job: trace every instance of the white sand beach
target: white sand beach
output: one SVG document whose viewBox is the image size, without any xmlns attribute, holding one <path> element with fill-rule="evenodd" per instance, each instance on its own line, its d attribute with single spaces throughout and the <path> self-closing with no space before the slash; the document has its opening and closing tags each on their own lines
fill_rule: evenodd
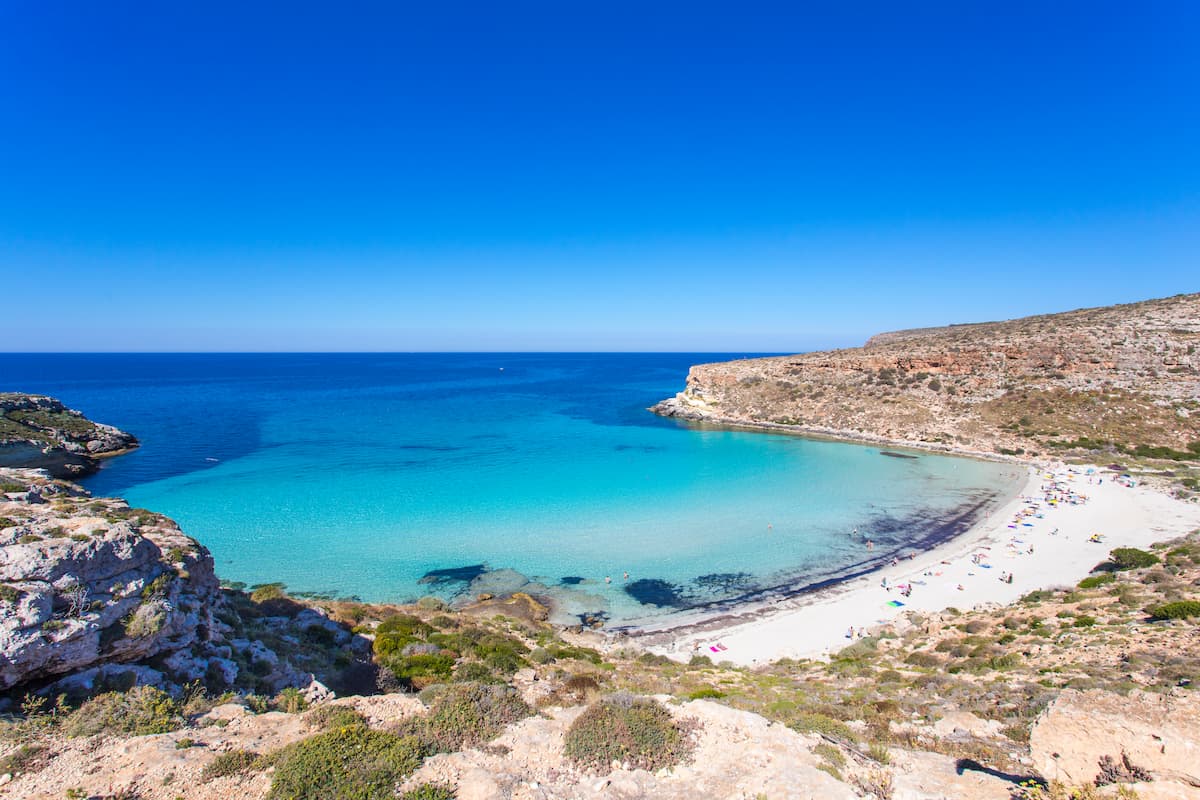
<svg viewBox="0 0 1200 800">
<path fill-rule="evenodd" d="M 744 621 L 733 618 L 721 630 L 685 631 L 671 643 L 648 648 L 679 659 L 696 653 L 743 666 L 785 658 L 824 657 L 853 642 L 847 631 L 868 631 L 909 611 L 925 612 L 1008 604 L 1035 589 L 1074 585 L 1105 559 L 1113 547 L 1143 547 L 1200 529 L 1200 505 L 1174 499 L 1155 489 L 1118 483 L 1115 473 L 1097 467 L 1031 467 L 1027 483 L 1017 497 L 980 522 L 967 533 L 939 547 L 865 576 L 814 594 L 778 602 L 771 613 L 760 611 Z M 1013 575 L 1011 584 L 1001 579 L 1007 572 Z M 1099 542 L 1088 541 L 1095 533 L 1103 539 Z M 1052 504 L 1047 496 L 1063 498 Z"/>
</svg>

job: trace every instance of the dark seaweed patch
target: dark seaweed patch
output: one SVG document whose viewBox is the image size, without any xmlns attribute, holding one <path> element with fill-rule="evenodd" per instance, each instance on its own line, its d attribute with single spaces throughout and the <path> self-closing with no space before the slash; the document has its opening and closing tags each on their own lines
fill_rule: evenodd
<svg viewBox="0 0 1200 800">
<path fill-rule="evenodd" d="M 452 583 L 469 583 L 489 570 L 483 563 L 469 566 L 432 570 L 426 573 L 417 583 L 422 584 L 430 584 L 436 586 L 442 586 Z"/>
<path fill-rule="evenodd" d="M 751 574 L 743 572 L 736 573 L 716 573 L 699 576 L 692 581 L 699 589 L 712 594 L 720 594 L 743 593 L 754 586 L 754 580 Z"/>
<path fill-rule="evenodd" d="M 690 603 L 678 585 L 659 579 L 640 579 L 624 586 L 626 593 L 644 605 L 652 605 L 664 607 L 686 608 Z"/>
<path fill-rule="evenodd" d="M 579 576 L 565 576 L 560 579 L 560 584 L 567 585 L 580 585 L 585 579 Z"/>
<path fill-rule="evenodd" d="M 880 451 L 880 455 L 901 459 L 918 459 L 918 456 L 890 451 Z"/>
</svg>

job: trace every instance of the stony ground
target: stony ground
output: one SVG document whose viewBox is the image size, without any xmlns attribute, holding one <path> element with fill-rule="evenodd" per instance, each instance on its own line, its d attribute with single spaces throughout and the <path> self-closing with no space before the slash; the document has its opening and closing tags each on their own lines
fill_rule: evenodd
<svg viewBox="0 0 1200 800">
<path fill-rule="evenodd" d="M 431 641 L 466 650 L 470 642 L 489 641 L 485 655 L 460 658 L 453 674 L 481 679 L 481 669 L 517 688 L 538 714 L 508 726 L 489 742 L 430 757 L 397 788 L 402 791 L 430 783 L 454 788 L 459 798 L 695 797 L 765 798 L 1049 798 L 1056 789 L 1020 788 L 1021 779 L 1055 779 L 1103 796 L 1200 798 L 1200 699 L 1193 688 L 1200 679 L 1200 630 L 1196 619 L 1154 620 L 1145 609 L 1200 595 L 1200 535 L 1154 549 L 1154 565 L 1099 573 L 1084 586 L 1036 593 L 1008 608 L 907 618 L 855 642 L 830 661 L 781 662 L 753 670 L 712 663 L 702 656 L 688 665 L 616 647 L 595 633 L 559 634 L 534 621 L 466 616 L 434 607 L 405 609 L 406 617 L 425 623 L 404 652 L 421 653 Z M 254 696 L 194 697 L 172 731 L 144 736 L 100 735 L 69 737 L 71 711 L 12 718 L 3 732 L 0 797 L 267 798 L 275 775 L 270 765 L 227 777 L 207 777 L 203 769 L 222 753 L 241 749 L 264 755 L 316 733 L 311 710 L 287 713 Z M 654 773 L 612 764 L 598 772 L 582 769 L 563 754 L 565 732 L 589 703 L 621 690 L 659 698 L 692 734 L 695 748 L 684 764 Z M 375 730 L 402 730 L 406 721 L 430 714 L 425 703 L 439 690 L 433 678 L 417 680 L 426 690 L 335 700 L 360 710 Z M 326 612 L 384 638 L 375 620 L 396 610 L 337 603 Z M 1118 781 L 1095 789 L 1096 778 Z"/>
</svg>

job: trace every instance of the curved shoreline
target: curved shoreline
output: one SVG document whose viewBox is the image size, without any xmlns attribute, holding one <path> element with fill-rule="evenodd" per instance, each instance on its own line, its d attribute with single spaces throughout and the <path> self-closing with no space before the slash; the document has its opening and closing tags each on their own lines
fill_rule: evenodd
<svg viewBox="0 0 1200 800">
<path fill-rule="evenodd" d="M 1084 577 L 1116 546 L 1143 547 L 1200 529 L 1200 505 L 1180 501 L 1146 487 L 1128 488 L 1111 480 L 1112 473 L 1093 468 L 1104 484 L 1087 483 L 1087 467 L 1058 467 L 1049 473 L 1032 464 L 1022 490 L 964 533 L 907 561 L 882 567 L 819 590 L 756 606 L 740 614 L 693 620 L 668 628 L 623 633 L 651 651 L 683 661 L 696 653 L 746 666 L 786 658 L 823 658 L 853 642 L 846 629 L 870 631 L 897 622 L 910 613 L 935 614 L 951 608 L 1003 607 L 1032 590 L 1073 584 Z M 1031 517 L 1031 527 L 1011 527 L 1010 518 L 1035 504 L 1047 476 L 1089 496 L 1087 503 L 1051 507 L 1039 502 L 1042 518 Z M 910 597 L 888 592 L 874 578 L 881 575 L 893 585 L 906 581 L 915 585 Z M 1004 538 L 1019 539 L 1032 553 L 1004 545 Z M 1004 572 L 1012 572 L 1015 580 L 1010 584 L 995 580 Z M 1087 541 L 1093 531 L 1105 535 L 1101 545 Z M 981 554 L 991 569 L 973 561 Z"/>
</svg>

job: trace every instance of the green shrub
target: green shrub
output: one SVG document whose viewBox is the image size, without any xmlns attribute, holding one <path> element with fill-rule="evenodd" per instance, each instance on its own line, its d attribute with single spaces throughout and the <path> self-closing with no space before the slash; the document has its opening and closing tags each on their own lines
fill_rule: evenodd
<svg viewBox="0 0 1200 800">
<path fill-rule="evenodd" d="M 1110 573 L 1090 576 L 1085 578 L 1078 583 L 1078 588 L 1083 589 L 1090 589 L 1097 588 L 1103 585 L 1111 583 L 1116 580 L 1115 576 Z"/>
<path fill-rule="evenodd" d="M 15 604 L 18 600 L 21 594 L 20 590 L 7 584 L 0 584 L 0 601 Z"/>
<path fill-rule="evenodd" d="M 703 699 L 717 699 L 725 697 L 725 693 L 712 687 L 703 687 L 689 693 L 688 698 L 692 700 Z"/>
<path fill-rule="evenodd" d="M 298 688 L 292 687 L 287 687 L 280 692 L 274 699 L 273 704 L 279 710 L 291 714 L 299 713 L 307 709 L 308 703 L 303 694 Z"/>
<path fill-rule="evenodd" d="M 286 597 L 285 586 L 283 583 L 271 583 L 260 585 L 253 587 L 249 598 L 256 603 L 262 603 L 271 600 L 282 599 Z"/>
<path fill-rule="evenodd" d="M 1117 570 L 1127 570 L 1148 567 L 1161 562 L 1157 555 L 1135 548 L 1116 548 L 1110 554 L 1110 560 Z"/>
<path fill-rule="evenodd" d="M 1189 600 L 1168 603 L 1154 607 L 1149 610 L 1150 615 L 1156 619 L 1182 619 L 1200 616 L 1200 601 Z"/>
<path fill-rule="evenodd" d="M 253 752 L 244 750 L 233 750 L 220 754 L 211 762 L 204 767 L 201 773 L 201 780 L 206 782 L 217 778 L 248 773 L 257 769 L 261 765 L 259 755 Z"/>
<path fill-rule="evenodd" d="M 452 656 L 436 653 L 437 654 L 392 655 L 384 660 L 384 665 L 407 687 L 419 690 L 435 683 L 445 682 L 451 678 L 455 660 Z"/>
<path fill-rule="evenodd" d="M 184 725 L 179 704 L 167 694 L 153 687 L 139 686 L 124 693 L 110 692 L 99 695 L 86 702 L 69 715 L 64 725 L 64 732 L 70 737 L 89 736 L 104 733 L 136 736 L 165 733 L 178 729 Z"/>
<path fill-rule="evenodd" d="M 1091 627 L 1098 623 L 1095 617 L 1088 615 L 1081 615 L 1074 620 L 1073 626 L 1078 628 Z"/>
<path fill-rule="evenodd" d="M 915 666 L 920 667 L 930 668 L 939 666 L 942 662 L 936 655 L 923 651 L 915 651 L 908 654 L 904 659 L 905 663 Z"/>
<path fill-rule="evenodd" d="M 13 527 L 18 523 L 10 518 L 0 516 L 0 530 L 9 527 Z"/>
<path fill-rule="evenodd" d="M 436 632 L 433 627 L 412 616 L 397 614 L 384 619 L 375 629 L 375 640 L 373 646 L 375 654 L 382 657 L 400 653 L 409 644 L 419 641 Z"/>
<path fill-rule="evenodd" d="M 633 767 L 654 771 L 680 764 L 690 754 L 691 744 L 687 731 L 676 723 L 667 709 L 653 700 L 618 693 L 590 706 L 569 726 L 564 739 L 564 755 L 583 769 L 606 770 L 612 761 L 627 762 Z"/>
<path fill-rule="evenodd" d="M 485 683 L 504 683 L 504 680 L 496 676 L 487 665 L 477 661 L 459 662 L 453 673 L 453 681 L 460 683 L 474 682 Z"/>
<path fill-rule="evenodd" d="M 517 690 L 505 685 L 491 685 L 476 683 L 459 683 L 446 686 L 432 703 L 428 715 L 421 721 L 418 733 L 438 752 L 451 752 L 485 743 L 499 735 L 507 726 L 531 715 L 533 711 L 523 700 Z"/>
<path fill-rule="evenodd" d="M 836 740 L 855 742 L 857 738 L 853 731 L 841 721 L 820 713 L 806 712 L 798 715 L 789 723 L 789 727 L 801 733 L 812 732 L 822 734 Z"/>
<path fill-rule="evenodd" d="M 356 710 L 346 706 L 323 704 L 306 714 L 305 721 L 319 730 L 328 730 L 351 726 L 366 726 L 366 719 Z"/>
<path fill-rule="evenodd" d="M 43 537 L 35 534 L 26 534 L 18 538 L 18 544 L 24 544 L 35 543 L 43 540 Z"/>
<path fill-rule="evenodd" d="M 391 800 L 395 797 L 395 786 L 419 767 L 425 754 L 422 744 L 414 737 L 372 730 L 364 726 L 348 726 L 321 733 L 287 746 L 272 757 L 275 770 L 268 798 L 272 800 Z"/>
</svg>

